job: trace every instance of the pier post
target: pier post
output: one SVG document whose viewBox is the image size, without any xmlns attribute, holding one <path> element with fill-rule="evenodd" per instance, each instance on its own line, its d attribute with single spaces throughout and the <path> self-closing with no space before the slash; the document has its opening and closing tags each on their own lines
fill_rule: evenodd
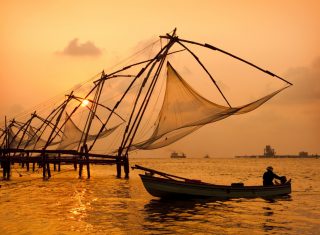
<svg viewBox="0 0 320 235">
<path fill-rule="evenodd" d="M 26 163 L 27 171 L 31 170 L 30 169 L 29 162 L 29 153 L 28 151 L 26 158 Z"/>
<path fill-rule="evenodd" d="M 48 179 L 51 178 L 50 161 L 49 163 L 48 156 L 46 156 L 47 168 L 47 173 Z"/>
<path fill-rule="evenodd" d="M 45 159 L 45 155 L 43 152 L 42 161 L 43 175 L 43 179 L 47 178 L 46 177 L 46 166 Z"/>
<path fill-rule="evenodd" d="M 128 179 L 129 177 L 129 159 L 127 154 L 124 158 L 124 166 L 125 178 Z"/>
<path fill-rule="evenodd" d="M 79 178 L 82 178 L 83 164 L 83 145 L 80 150 L 81 155 L 79 157 Z"/>
<path fill-rule="evenodd" d="M 58 172 L 60 172 L 61 168 L 61 155 L 59 152 L 58 157 Z"/>
<path fill-rule="evenodd" d="M 11 168 L 10 155 L 7 156 L 6 167 L 6 178 L 4 179 L 9 180 L 10 180 L 11 170 Z"/>
<path fill-rule="evenodd" d="M 3 179 L 5 180 L 9 180 L 10 178 L 10 163 L 9 159 L 5 157 L 5 161 L 3 161 Z"/>
<path fill-rule="evenodd" d="M 116 158 L 116 166 L 117 174 L 117 178 L 121 178 L 121 160 L 119 156 Z"/>
<path fill-rule="evenodd" d="M 80 157 L 79 162 L 79 178 L 82 178 L 82 174 L 83 166 L 82 161 L 82 157 Z"/>
<path fill-rule="evenodd" d="M 5 162 L 3 161 L 1 161 L 1 165 L 3 169 L 3 179 L 7 178 L 6 177 L 6 171 Z"/>
<path fill-rule="evenodd" d="M 54 156 L 54 171 L 56 171 L 56 156 Z"/>
<path fill-rule="evenodd" d="M 121 151 L 122 153 L 121 146 L 118 150 L 118 154 L 116 158 L 116 166 L 117 176 L 115 177 L 120 178 L 121 178 Z"/>
<path fill-rule="evenodd" d="M 89 157 L 87 144 L 85 144 L 84 147 L 85 158 L 87 163 L 87 178 L 90 179 L 90 170 Z"/>
<path fill-rule="evenodd" d="M 75 157 L 73 157 L 74 165 L 74 169 L 76 172 L 77 168 L 77 158 Z"/>
</svg>

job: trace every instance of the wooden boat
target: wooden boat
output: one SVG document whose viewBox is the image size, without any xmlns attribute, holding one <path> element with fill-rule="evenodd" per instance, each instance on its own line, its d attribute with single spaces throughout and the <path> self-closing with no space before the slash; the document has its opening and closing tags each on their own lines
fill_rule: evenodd
<svg viewBox="0 0 320 235">
<path fill-rule="evenodd" d="M 268 186 L 245 186 L 241 183 L 236 183 L 229 185 L 219 185 L 202 182 L 199 180 L 194 180 L 172 175 L 137 165 L 132 168 L 137 169 L 144 170 L 146 174 L 139 174 L 146 190 L 153 196 L 163 198 L 203 198 L 203 197 L 224 199 L 233 198 L 244 198 L 267 197 L 272 197 L 291 194 L 291 180 L 290 180 L 283 184 Z M 153 175 L 159 175 L 160 177 Z"/>
</svg>

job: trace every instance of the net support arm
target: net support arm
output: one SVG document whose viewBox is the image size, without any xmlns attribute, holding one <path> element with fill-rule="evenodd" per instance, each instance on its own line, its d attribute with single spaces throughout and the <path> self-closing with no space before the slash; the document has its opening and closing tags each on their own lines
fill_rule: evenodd
<svg viewBox="0 0 320 235">
<path fill-rule="evenodd" d="M 179 38 L 179 41 L 204 47 L 209 48 L 209 49 L 218 51 L 229 56 L 245 63 L 265 73 L 269 75 L 277 78 L 285 82 L 290 85 L 294 85 L 292 83 L 281 77 L 273 73 L 258 66 L 250 62 L 235 55 L 221 49 L 206 43 L 204 44 L 188 40 L 182 39 Z"/>
<path fill-rule="evenodd" d="M 218 85 L 215 80 L 214 80 L 212 76 L 200 60 L 191 50 L 182 43 L 181 44 L 180 39 L 178 39 L 178 43 L 183 47 L 192 55 L 205 71 L 207 73 L 211 80 L 214 84 L 230 108 L 231 108 L 231 106 L 229 102 Z"/>
</svg>

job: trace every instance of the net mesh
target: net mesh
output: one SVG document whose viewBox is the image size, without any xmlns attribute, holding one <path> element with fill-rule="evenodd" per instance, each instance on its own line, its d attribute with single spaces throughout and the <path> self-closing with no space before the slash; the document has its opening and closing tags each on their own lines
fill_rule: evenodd
<svg viewBox="0 0 320 235">
<path fill-rule="evenodd" d="M 80 129 L 77 126 L 73 121 L 70 116 L 66 113 L 66 117 L 67 121 L 64 127 L 63 136 L 62 134 L 60 145 L 56 148 L 59 149 L 70 149 L 68 150 L 76 149 L 81 141 L 82 137 L 83 139 L 84 132 Z M 99 138 L 104 138 L 108 136 L 118 127 L 122 124 L 122 123 L 116 126 L 109 129 L 106 129 L 100 133 Z M 89 134 L 87 140 L 90 141 L 94 140 L 97 136 L 98 135 L 95 135 Z"/>
<path fill-rule="evenodd" d="M 29 149 L 39 149 L 43 148 L 46 144 L 47 141 L 41 138 L 39 138 L 39 136 L 36 132 L 34 128 L 30 126 L 29 130 L 30 136 L 31 139 L 29 141 L 28 139 L 27 146 L 24 148 Z M 52 145 L 56 144 L 56 142 L 54 143 L 52 143 Z"/>
<path fill-rule="evenodd" d="M 149 150 L 163 147 L 173 143 L 203 126 L 207 124 L 215 122 L 236 114 L 243 114 L 251 111 L 257 108 L 281 91 L 286 88 L 286 87 L 276 91 L 251 103 L 238 107 L 226 107 L 212 102 L 203 97 L 194 90 L 174 69 L 168 61 L 167 68 L 167 75 L 166 90 L 161 110 L 155 124 L 155 128 L 150 138 L 144 141 L 134 144 L 130 150 L 141 149 Z"/>
</svg>

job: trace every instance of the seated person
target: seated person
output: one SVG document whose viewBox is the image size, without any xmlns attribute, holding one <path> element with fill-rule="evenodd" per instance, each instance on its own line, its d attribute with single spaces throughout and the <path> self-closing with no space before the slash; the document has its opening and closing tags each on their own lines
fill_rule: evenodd
<svg viewBox="0 0 320 235">
<path fill-rule="evenodd" d="M 273 181 L 274 179 L 278 179 L 280 180 L 282 184 L 286 182 L 286 178 L 283 176 L 281 177 L 277 175 L 273 172 L 273 168 L 274 167 L 270 166 L 265 169 L 267 170 L 263 175 L 263 186 L 270 186 L 274 185 Z"/>
</svg>

